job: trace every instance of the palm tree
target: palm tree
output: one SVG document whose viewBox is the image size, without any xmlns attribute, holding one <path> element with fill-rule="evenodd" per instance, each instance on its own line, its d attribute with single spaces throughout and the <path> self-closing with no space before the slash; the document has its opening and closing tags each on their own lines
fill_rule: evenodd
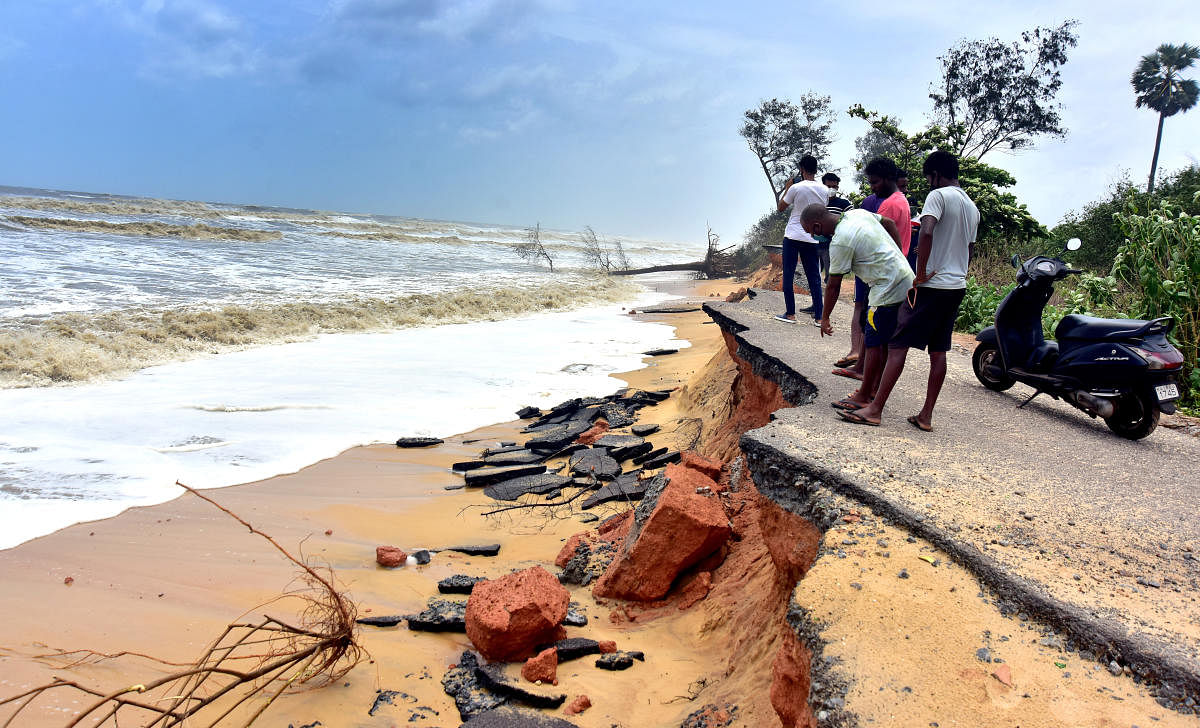
<svg viewBox="0 0 1200 728">
<path fill-rule="evenodd" d="M 1200 48 L 1185 43 L 1179 46 L 1167 44 L 1160 45 L 1155 52 L 1142 57 L 1130 80 L 1136 93 L 1136 108 L 1147 107 L 1159 112 L 1159 121 L 1147 192 L 1152 195 L 1162 135 L 1164 118 L 1189 110 L 1196 105 L 1200 90 L 1195 80 L 1181 78 L 1180 73 L 1190 67 L 1200 56 Z"/>
</svg>

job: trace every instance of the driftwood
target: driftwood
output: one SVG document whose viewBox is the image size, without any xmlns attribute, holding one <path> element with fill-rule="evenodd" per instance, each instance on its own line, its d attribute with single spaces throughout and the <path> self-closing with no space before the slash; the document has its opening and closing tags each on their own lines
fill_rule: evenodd
<svg viewBox="0 0 1200 728">
<path fill-rule="evenodd" d="M 141 725 L 150 728 L 181 726 L 218 726 L 249 701 L 257 701 L 240 725 L 249 727 L 283 692 L 303 686 L 314 687 L 340 679 L 361 660 L 363 652 L 355 640 L 356 607 L 335 586 L 331 569 L 319 570 L 291 555 L 274 540 L 210 498 L 180 483 L 187 491 L 218 508 L 267 541 L 300 569 L 299 586 L 280 598 L 299 598 L 302 607 L 298 626 L 266 615 L 260 621 L 231 623 L 195 662 L 184 666 L 139 653 L 126 652 L 106 654 L 85 650 L 61 651 L 41 658 L 81 657 L 63 666 L 63 670 L 87 662 L 136 657 L 179 669 L 153 681 L 104 690 L 57 677 L 53 681 L 0 701 L 0 718 L 11 709 L 0 728 L 11 726 L 38 698 L 50 692 L 65 690 L 92 698 L 92 702 L 63 724 L 67 728 L 79 725 L 119 727 L 121 717 L 127 725 Z"/>
<path fill-rule="evenodd" d="M 613 270 L 612 275 L 632 275 L 646 273 L 673 271 L 695 271 L 710 279 L 730 277 L 737 273 L 737 268 L 733 256 L 728 252 L 737 246 L 731 246 L 724 248 L 718 248 L 719 236 L 708 227 L 706 234 L 708 243 L 707 251 L 704 260 L 688 263 L 668 264 L 635 269 Z"/>
</svg>

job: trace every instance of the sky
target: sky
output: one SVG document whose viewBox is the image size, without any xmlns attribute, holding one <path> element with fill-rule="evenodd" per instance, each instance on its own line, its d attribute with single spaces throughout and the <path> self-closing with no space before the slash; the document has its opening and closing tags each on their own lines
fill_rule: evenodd
<svg viewBox="0 0 1200 728">
<path fill-rule="evenodd" d="M 1146 184 L 1158 115 L 1135 106 L 1129 78 L 1139 58 L 1164 42 L 1200 44 L 1200 14 L 1191 2 L 1168 1 L 1141 5 L 1073 1 L 961 3 L 769 3 L 531 0 L 29 0 L 0 3 L 0 184 L 183 199 L 273 205 L 575 230 L 590 226 L 602 234 L 703 243 L 706 223 L 728 243 L 740 242 L 749 225 L 774 206 L 770 187 L 738 131 L 745 111 L 772 97 L 796 99 L 808 91 L 830 95 L 838 115 L 831 157 L 821 165 L 850 177 L 854 141 L 868 125 L 843 113 L 855 102 L 899 118 L 910 133 L 929 123 L 929 84 L 939 78 L 938 56 L 963 38 L 1015 39 L 1023 29 L 1078 19 L 1079 45 L 1069 53 L 1060 97 L 1067 138 L 1040 140 L 1034 150 L 984 157 L 1017 177 L 1016 193 L 1042 223 L 1053 226 L 1066 212 L 1099 198 L 1124 175 Z M 1166 121 L 1159 169 L 1175 169 L 1200 160 L 1200 108 Z"/>
</svg>

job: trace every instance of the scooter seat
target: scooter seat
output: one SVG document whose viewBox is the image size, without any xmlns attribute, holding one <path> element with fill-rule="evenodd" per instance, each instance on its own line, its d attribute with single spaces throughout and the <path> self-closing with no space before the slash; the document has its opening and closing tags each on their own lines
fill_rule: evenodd
<svg viewBox="0 0 1200 728">
<path fill-rule="evenodd" d="M 1055 338 L 1060 340 L 1065 339 L 1109 340 L 1127 338 L 1147 326 L 1148 322 L 1143 320 L 1125 319 L 1106 319 L 1075 314 L 1071 314 L 1064 317 L 1056 327 Z"/>
</svg>

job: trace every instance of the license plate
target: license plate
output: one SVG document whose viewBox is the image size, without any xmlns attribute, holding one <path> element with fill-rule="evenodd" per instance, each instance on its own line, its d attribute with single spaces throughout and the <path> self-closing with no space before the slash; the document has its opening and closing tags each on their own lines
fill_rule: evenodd
<svg viewBox="0 0 1200 728">
<path fill-rule="evenodd" d="M 1165 401 L 1177 399 L 1179 398 L 1179 392 L 1176 383 L 1169 383 L 1171 384 L 1160 385 L 1156 386 L 1156 393 L 1159 401 Z"/>
</svg>

